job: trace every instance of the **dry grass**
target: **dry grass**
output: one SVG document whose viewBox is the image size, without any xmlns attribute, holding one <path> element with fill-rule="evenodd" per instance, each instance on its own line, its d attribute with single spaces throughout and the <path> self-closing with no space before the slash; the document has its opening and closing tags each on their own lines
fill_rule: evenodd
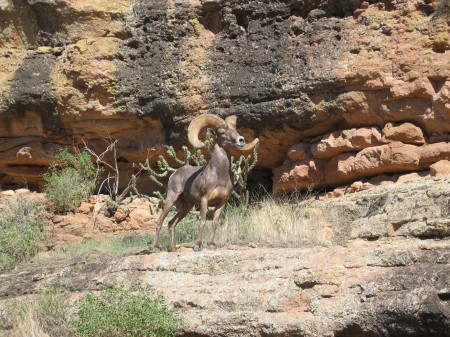
<svg viewBox="0 0 450 337">
<path fill-rule="evenodd" d="M 324 245 L 328 243 L 324 234 L 325 226 L 323 222 L 307 220 L 303 215 L 304 208 L 307 201 L 303 200 L 300 206 L 299 201 L 276 199 L 269 196 L 259 201 L 249 205 L 250 206 L 238 205 L 227 208 L 223 220 L 219 228 L 217 241 L 222 245 L 238 244 L 245 245 L 252 242 L 262 246 L 273 247 L 304 247 L 318 245 Z"/>
<path fill-rule="evenodd" d="M 450 15 L 450 0 L 435 0 L 435 11 L 433 15 L 433 19 L 438 19 L 436 18 L 444 17 L 448 18 Z"/>
<path fill-rule="evenodd" d="M 32 300 L 23 300 L 13 299 L 6 302 L 6 310 L 8 315 L 14 323 L 14 331 L 10 336 L 19 337 L 65 337 L 70 335 L 68 329 L 69 307 L 69 292 L 60 288 L 49 288 L 36 295 Z"/>
<path fill-rule="evenodd" d="M 14 330 L 10 332 L 10 337 L 50 337 L 50 335 L 45 332 L 42 327 L 39 321 L 37 320 L 32 312 L 28 312 L 24 318 L 15 326 Z"/>
</svg>

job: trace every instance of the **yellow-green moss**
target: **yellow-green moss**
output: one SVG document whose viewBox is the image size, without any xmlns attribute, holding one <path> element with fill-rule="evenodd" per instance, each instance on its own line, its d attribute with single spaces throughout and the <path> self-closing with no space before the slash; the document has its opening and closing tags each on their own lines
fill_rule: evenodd
<svg viewBox="0 0 450 337">
<path fill-rule="evenodd" d="M 194 18 L 187 21 L 194 27 L 198 25 L 199 24 L 199 20 L 196 18 Z"/>
</svg>

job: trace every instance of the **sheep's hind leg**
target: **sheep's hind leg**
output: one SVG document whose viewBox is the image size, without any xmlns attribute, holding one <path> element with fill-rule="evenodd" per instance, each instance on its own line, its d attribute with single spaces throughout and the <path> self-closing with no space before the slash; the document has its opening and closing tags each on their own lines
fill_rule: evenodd
<svg viewBox="0 0 450 337">
<path fill-rule="evenodd" d="M 208 208 L 208 201 L 205 197 L 201 199 L 200 206 L 200 219 L 201 217 L 200 224 L 200 228 L 198 240 L 195 243 L 194 248 L 193 248 L 195 252 L 198 252 L 202 250 L 202 237 L 203 233 L 206 223 L 206 219 Z"/>
<path fill-rule="evenodd" d="M 193 205 L 188 203 L 184 203 L 180 205 L 177 205 L 178 209 L 178 211 L 176 215 L 170 220 L 168 225 L 169 229 L 170 239 L 170 251 L 174 253 L 177 249 L 176 244 L 176 227 L 177 225 L 189 212 L 192 209 Z"/>
<path fill-rule="evenodd" d="M 160 233 L 164 220 L 172 207 L 176 201 L 180 194 L 172 193 L 174 194 L 168 194 L 162 211 L 157 221 L 153 243 L 151 247 L 151 251 L 152 253 L 156 253 L 160 252 L 161 249 L 159 245 Z"/>
<path fill-rule="evenodd" d="M 211 222 L 212 229 L 210 237 L 207 242 L 207 249 L 210 250 L 216 250 L 217 248 L 216 244 L 214 242 L 215 233 L 219 220 L 221 214 L 225 206 L 225 203 L 221 205 L 219 205 L 215 208 L 212 223 Z"/>
</svg>

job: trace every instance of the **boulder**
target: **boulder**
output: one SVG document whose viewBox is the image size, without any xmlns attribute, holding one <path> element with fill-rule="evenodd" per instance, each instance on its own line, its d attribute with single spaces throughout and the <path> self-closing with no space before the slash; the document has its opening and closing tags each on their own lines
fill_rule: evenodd
<svg viewBox="0 0 450 337">
<path fill-rule="evenodd" d="M 370 128 L 364 128 L 336 131 L 323 136 L 320 142 L 316 143 L 311 146 L 311 152 L 314 158 L 327 159 L 331 158 L 345 152 L 358 152 L 366 148 L 381 145 L 383 144 L 380 130 L 375 127 Z"/>
<path fill-rule="evenodd" d="M 311 144 L 307 143 L 295 143 L 289 150 L 287 154 L 287 155 L 292 161 L 296 161 L 308 159 L 310 156 L 311 148 Z"/>
<path fill-rule="evenodd" d="M 433 176 L 441 176 L 450 175 L 450 161 L 448 160 L 441 160 L 430 166 L 430 175 Z"/>
<path fill-rule="evenodd" d="M 396 141 L 401 142 L 405 144 L 413 144 L 420 145 L 425 143 L 425 140 L 422 129 L 410 123 L 404 123 L 398 126 L 393 126 L 393 123 L 387 123 L 383 129 L 383 137 L 388 141 Z"/>
</svg>

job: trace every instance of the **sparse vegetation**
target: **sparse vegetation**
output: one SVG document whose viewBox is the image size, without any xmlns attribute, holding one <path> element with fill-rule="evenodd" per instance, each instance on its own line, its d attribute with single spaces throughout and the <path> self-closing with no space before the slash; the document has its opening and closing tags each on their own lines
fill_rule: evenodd
<svg viewBox="0 0 450 337">
<path fill-rule="evenodd" d="M 90 154 L 95 159 L 96 167 L 96 177 L 99 177 L 106 168 L 107 173 L 106 177 L 102 178 L 99 185 L 99 194 L 104 188 L 107 192 L 109 197 L 106 201 L 106 215 L 113 216 L 119 207 L 126 208 L 127 204 L 122 204 L 128 195 L 132 195 L 129 199 L 128 203 L 133 201 L 135 195 L 144 196 L 137 191 L 137 181 L 143 169 L 141 168 L 137 173 L 132 175 L 125 188 L 120 191 L 119 186 L 122 184 L 120 180 L 121 176 L 118 161 L 118 155 L 119 151 L 118 144 L 118 140 L 114 140 L 109 136 L 103 138 L 107 146 L 105 150 L 102 153 L 98 154 L 87 145 L 83 139 L 84 146 L 84 150 Z"/>
<path fill-rule="evenodd" d="M 435 19 L 441 17 L 446 17 L 450 16 L 450 0 L 436 0 L 435 11 L 433 15 L 434 20 Z"/>
<path fill-rule="evenodd" d="M 114 287 L 106 288 L 98 294 L 89 293 L 75 303 L 75 312 L 70 321 L 70 326 L 76 337 L 170 337 L 174 336 L 178 322 L 177 317 L 168 309 L 164 299 L 161 295 L 157 295 L 151 288 L 143 286 L 138 286 L 130 290 L 118 287 Z"/>
<path fill-rule="evenodd" d="M 144 250 L 148 248 L 152 241 L 152 234 L 137 233 L 132 235 L 103 237 L 102 240 L 86 240 L 78 244 L 73 245 L 57 253 L 75 256 L 82 256 L 90 252 L 95 251 L 102 253 L 117 255 L 123 255 L 136 253 Z M 179 245 L 192 245 L 198 237 L 199 216 L 199 212 L 191 212 L 177 225 L 177 234 Z M 170 246 L 167 228 L 162 233 L 160 242 L 163 249 L 168 250 Z M 208 234 L 209 228 L 207 228 L 204 233 Z M 169 216 L 176 214 L 173 211 Z"/>
<path fill-rule="evenodd" d="M 60 337 L 68 335 L 68 324 L 67 324 L 69 316 L 69 292 L 62 288 L 49 288 L 38 294 L 36 296 L 33 306 L 33 315 L 39 323 L 43 330 L 52 337 Z"/>
<path fill-rule="evenodd" d="M 196 18 L 192 18 L 194 19 L 189 19 L 188 21 L 191 25 L 191 26 L 195 27 L 199 24 L 199 20 Z"/>
<path fill-rule="evenodd" d="M 100 240 L 90 239 L 74 245 L 57 252 L 75 257 L 84 255 L 90 252 L 95 251 L 102 253 L 117 255 L 124 255 L 140 251 L 148 247 L 151 242 L 151 237 L 147 234 L 131 234 L 133 235 L 119 236 L 113 235 L 115 236 L 104 237 Z"/>
<path fill-rule="evenodd" d="M 9 201 L 1 205 L 0 222 L 0 274 L 11 268 L 16 263 L 31 257 L 37 253 L 39 249 L 39 243 L 45 238 L 43 215 L 43 209 L 39 204 L 23 197 L 19 197 L 16 201 Z"/>
<path fill-rule="evenodd" d="M 266 196 L 247 205 L 243 204 L 228 205 L 225 211 L 224 218 L 218 230 L 218 241 L 223 245 L 232 244 L 247 245 L 250 241 L 262 246 L 273 247 L 301 247 L 324 244 L 324 240 L 321 232 L 323 228 L 320 223 L 310 221 L 299 216 L 300 210 L 298 203 L 300 201 L 306 202 L 307 196 L 299 198 L 298 201 L 279 199 L 275 199 L 270 196 Z"/>
<path fill-rule="evenodd" d="M 176 226 L 177 241 L 179 245 L 184 246 L 193 246 L 198 237 L 199 226 L 200 222 L 200 215 L 198 211 L 192 211 Z M 168 250 L 170 246 L 170 242 L 168 233 L 167 228 L 161 234 L 160 240 L 160 244 L 163 249 Z M 209 236 L 210 230 L 209 225 L 204 232 L 205 237 Z M 170 218 L 174 216 L 176 212 L 172 211 L 169 215 Z"/>
<path fill-rule="evenodd" d="M 5 304 L 8 315 L 13 321 L 15 326 L 14 337 L 66 337 L 70 336 L 83 337 L 170 337 L 175 336 L 175 332 L 179 319 L 167 307 L 164 298 L 147 286 L 138 285 L 129 290 L 122 287 L 108 287 L 94 294 L 90 292 L 72 304 L 69 299 L 69 292 L 62 288 L 49 288 L 38 294 L 30 301 L 12 299 Z"/>
<path fill-rule="evenodd" d="M 88 198 L 93 194 L 98 178 L 98 173 L 95 166 L 91 161 L 90 155 L 85 151 L 78 151 L 73 154 L 66 149 L 62 149 L 57 155 L 57 159 L 54 163 L 50 165 L 49 170 L 43 177 L 45 181 L 44 191 L 49 202 L 51 210 L 58 213 L 63 213 L 76 210 L 82 200 Z"/>
<path fill-rule="evenodd" d="M 70 311 L 69 292 L 62 288 L 49 288 L 37 294 L 31 302 L 26 302 L 14 299 L 7 302 L 6 308 L 9 315 L 13 320 L 17 328 L 15 337 L 63 337 L 70 336 L 68 326 L 68 322 Z"/>
<path fill-rule="evenodd" d="M 259 141 L 253 149 L 253 154 L 246 156 L 242 155 L 236 160 L 231 156 L 231 169 L 234 175 L 234 184 L 235 188 L 234 195 L 236 196 L 240 203 L 245 203 L 243 204 L 248 205 L 249 201 L 249 192 L 247 189 L 247 181 L 249 172 L 255 167 L 258 160 L 258 155 Z"/>
</svg>

